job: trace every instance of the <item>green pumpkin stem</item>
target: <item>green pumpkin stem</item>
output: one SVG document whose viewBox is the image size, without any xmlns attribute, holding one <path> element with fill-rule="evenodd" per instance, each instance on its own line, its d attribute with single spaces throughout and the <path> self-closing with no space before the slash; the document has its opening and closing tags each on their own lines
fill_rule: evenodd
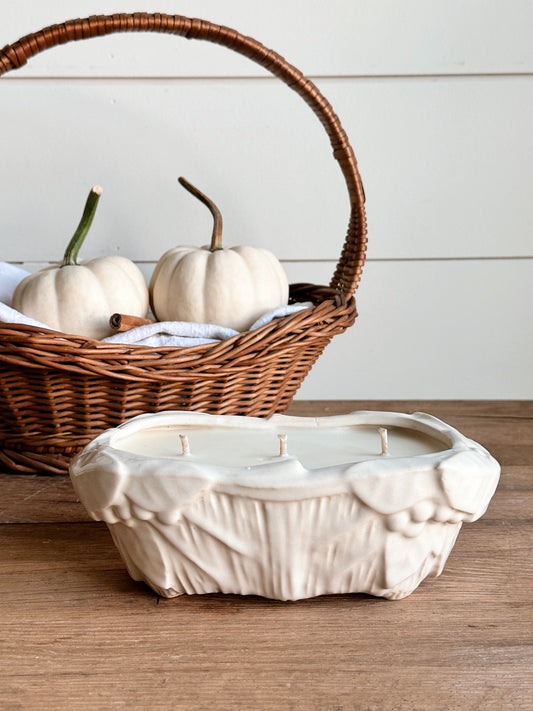
<svg viewBox="0 0 533 711">
<path fill-rule="evenodd" d="M 96 210 L 98 202 L 103 190 L 100 186 L 96 185 L 91 190 L 86 201 L 85 207 L 80 222 L 65 251 L 63 261 L 61 266 L 72 265 L 76 265 L 78 253 L 91 226 Z"/>
<path fill-rule="evenodd" d="M 223 222 L 221 212 L 212 201 L 184 178 L 179 176 L 178 180 L 181 185 L 205 205 L 206 205 L 212 214 L 214 223 L 209 250 L 212 252 L 222 249 L 222 234 Z"/>
</svg>

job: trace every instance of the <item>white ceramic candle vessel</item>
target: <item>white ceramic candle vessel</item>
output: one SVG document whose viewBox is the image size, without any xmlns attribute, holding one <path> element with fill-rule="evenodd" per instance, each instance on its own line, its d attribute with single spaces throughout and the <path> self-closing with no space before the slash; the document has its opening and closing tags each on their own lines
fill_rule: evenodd
<svg viewBox="0 0 533 711">
<path fill-rule="evenodd" d="M 343 416 L 308 418 L 275 415 L 268 419 L 213 415 L 191 412 L 166 412 L 139 416 L 99 436 L 71 461 L 70 475 L 77 494 L 93 519 L 105 521 L 132 578 L 145 581 L 161 596 L 216 592 L 259 595 L 282 600 L 294 600 L 332 593 L 362 592 L 397 600 L 408 595 L 429 575 L 440 575 L 463 521 L 474 521 L 484 513 L 499 481 L 500 466 L 484 448 L 430 415 L 375 412 L 358 412 Z"/>
</svg>

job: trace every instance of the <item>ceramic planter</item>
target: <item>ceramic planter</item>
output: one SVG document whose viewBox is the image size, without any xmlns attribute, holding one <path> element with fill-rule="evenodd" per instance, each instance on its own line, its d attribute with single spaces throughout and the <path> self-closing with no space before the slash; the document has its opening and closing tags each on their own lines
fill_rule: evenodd
<svg viewBox="0 0 533 711">
<path fill-rule="evenodd" d="M 105 521 L 133 580 L 143 580 L 162 596 L 215 592 L 258 595 L 281 600 L 295 600 L 324 594 L 361 592 L 397 600 L 410 594 L 426 576 L 439 576 L 463 523 L 477 520 L 485 511 L 499 481 L 500 466 L 484 448 L 430 415 L 358 411 L 347 416 L 304 418 L 276 415 L 268 419 L 211 415 L 191 412 L 167 412 L 140 416 L 95 438 L 71 463 L 70 472 L 75 491 L 93 519 Z M 376 440 L 376 451 L 343 451 L 344 434 L 359 431 Z M 253 454 L 259 437 L 274 440 L 281 430 L 288 435 L 287 453 Z M 140 440 L 153 434 L 174 438 L 175 454 L 156 442 L 147 448 Z M 205 449 L 193 439 L 195 427 L 210 431 L 215 438 Z M 313 442 L 312 462 L 291 453 L 292 442 L 305 450 L 305 442 Z M 178 448 L 178 433 L 191 431 L 191 454 L 185 454 Z M 388 455 L 379 444 L 378 428 L 386 428 L 393 439 Z M 393 437 L 408 443 L 398 448 Z M 217 437 L 229 443 L 220 449 Z M 242 446 L 228 440 L 231 433 Z"/>
</svg>

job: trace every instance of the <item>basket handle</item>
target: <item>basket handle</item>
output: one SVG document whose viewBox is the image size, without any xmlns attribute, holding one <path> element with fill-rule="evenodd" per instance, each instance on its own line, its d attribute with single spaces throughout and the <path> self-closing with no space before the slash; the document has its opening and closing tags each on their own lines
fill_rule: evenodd
<svg viewBox="0 0 533 711">
<path fill-rule="evenodd" d="M 198 19 L 192 19 L 177 15 L 139 13 L 121 14 L 94 16 L 83 19 L 76 19 L 53 25 L 23 37 L 0 51 L 0 76 L 25 64 L 29 58 L 48 48 L 74 40 L 78 40 L 120 32 L 149 31 L 180 35 L 190 39 L 207 40 L 227 47 L 247 57 L 268 70 L 300 95 L 320 120 L 329 136 L 334 158 L 338 161 L 347 185 L 351 209 L 347 233 L 341 254 L 329 286 L 339 291 L 347 298 L 352 296 L 359 282 L 366 252 L 366 221 L 364 205 L 364 192 L 354 153 L 346 134 L 331 106 L 315 85 L 281 56 L 250 37 L 243 36 L 233 29 Z"/>
</svg>

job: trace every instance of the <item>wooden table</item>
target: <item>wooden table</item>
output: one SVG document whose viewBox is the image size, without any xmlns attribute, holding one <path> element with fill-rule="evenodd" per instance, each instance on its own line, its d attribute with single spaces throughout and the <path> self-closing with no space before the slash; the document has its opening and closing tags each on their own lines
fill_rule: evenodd
<svg viewBox="0 0 533 711">
<path fill-rule="evenodd" d="M 386 402 L 301 402 L 291 405 L 292 414 L 336 414 L 356 409 L 421 410 L 434 414 L 487 447 L 503 466 L 500 484 L 487 513 L 479 522 L 464 525 L 441 578 L 425 581 L 409 598 L 395 602 L 362 595 L 327 596 L 291 604 L 257 598 L 216 595 L 163 599 L 128 577 L 104 524 L 90 521 L 75 497 L 68 478 L 0 473 L 0 593 L 0 709 L 156 709 L 189 710 L 217 709 L 333 711 L 504 710 L 533 709 L 533 402 Z"/>
</svg>

